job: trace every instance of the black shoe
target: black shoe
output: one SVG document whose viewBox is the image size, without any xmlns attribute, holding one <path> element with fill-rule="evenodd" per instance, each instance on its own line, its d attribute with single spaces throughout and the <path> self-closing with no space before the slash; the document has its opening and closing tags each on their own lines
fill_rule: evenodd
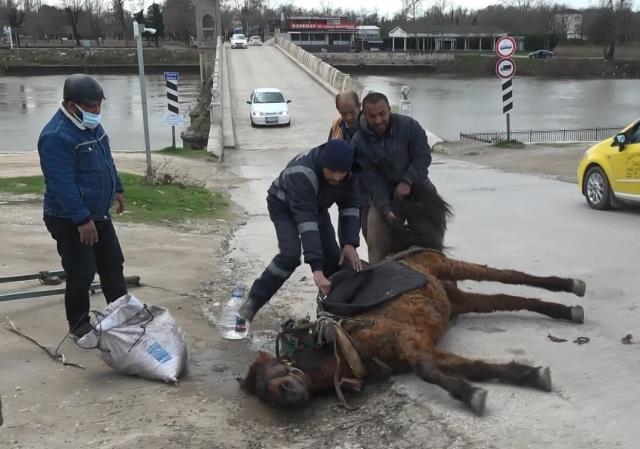
<svg viewBox="0 0 640 449">
<path fill-rule="evenodd" d="M 83 322 L 79 324 L 74 328 L 70 330 L 70 334 L 76 338 L 76 339 L 80 339 L 81 338 L 90 332 L 94 330 L 94 328 L 91 324 L 90 322 Z"/>
</svg>

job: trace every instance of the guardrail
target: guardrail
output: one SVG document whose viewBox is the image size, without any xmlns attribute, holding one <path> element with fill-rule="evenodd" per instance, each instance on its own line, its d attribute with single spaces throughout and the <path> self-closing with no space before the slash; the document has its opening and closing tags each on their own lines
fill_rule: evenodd
<svg viewBox="0 0 640 449">
<path fill-rule="evenodd" d="M 621 126 L 617 127 L 591 128 L 576 129 L 532 130 L 510 131 L 510 139 L 526 143 L 551 143 L 574 142 L 592 142 L 604 140 L 618 133 L 624 127 Z M 474 141 L 486 143 L 495 143 L 507 140 L 507 132 L 460 132 L 460 141 Z"/>
<path fill-rule="evenodd" d="M 360 94 L 361 98 L 373 90 L 365 89 L 355 80 L 349 75 L 344 73 L 298 46 L 294 44 L 280 33 L 273 38 L 280 50 L 284 53 L 323 85 L 329 91 L 334 94 L 341 92 L 352 90 Z M 393 112 L 411 116 L 412 112 L 411 103 L 409 99 L 409 87 L 404 85 L 401 89 L 401 98 L 397 104 L 390 97 L 391 107 Z M 446 152 L 446 148 L 444 148 L 444 141 L 436 135 L 425 129 L 427 134 L 429 143 L 434 151 Z"/>
<path fill-rule="evenodd" d="M 223 117 L 223 106 L 222 59 L 223 49 L 221 37 L 219 35 L 217 39 L 214 67 L 212 75 L 211 100 L 210 110 L 211 124 L 207 146 L 207 152 L 212 156 L 218 160 L 222 160 L 223 154 L 223 133 L 222 129 Z"/>
</svg>

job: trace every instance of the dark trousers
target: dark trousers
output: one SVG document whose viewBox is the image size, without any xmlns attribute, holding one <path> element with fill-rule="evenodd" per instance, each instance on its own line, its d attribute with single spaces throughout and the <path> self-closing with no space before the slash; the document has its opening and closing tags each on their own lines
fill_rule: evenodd
<svg viewBox="0 0 640 449">
<path fill-rule="evenodd" d="M 268 208 L 271 219 L 275 227 L 278 241 L 279 253 L 275 256 L 259 278 L 253 283 L 249 295 L 250 306 L 255 313 L 268 302 L 301 263 L 301 241 L 297 226 L 286 204 L 276 200 L 268 199 Z M 336 235 L 327 210 L 318 215 L 319 230 L 323 252 L 323 273 L 328 277 L 337 271 L 340 253 L 340 249 L 336 239 Z"/>
<path fill-rule="evenodd" d="M 65 304 L 66 316 L 71 330 L 80 323 L 89 321 L 88 313 L 90 308 L 89 293 L 90 286 L 97 270 L 99 275 L 101 289 L 108 304 L 127 293 L 123 270 L 124 257 L 112 222 L 107 220 L 95 221 L 98 234 L 98 242 L 91 246 L 81 243 L 77 226 L 69 219 L 44 216 L 45 225 L 57 243 L 57 250 L 62 260 L 62 265 L 66 275 Z"/>
</svg>

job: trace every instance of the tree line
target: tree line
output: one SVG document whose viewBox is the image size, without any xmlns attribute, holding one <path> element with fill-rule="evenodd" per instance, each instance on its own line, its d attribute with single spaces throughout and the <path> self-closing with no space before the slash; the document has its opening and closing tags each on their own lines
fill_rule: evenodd
<svg viewBox="0 0 640 449">
<path fill-rule="evenodd" d="M 556 43 L 566 38 L 568 24 L 562 18 L 572 11 L 565 6 L 550 0 L 505 0 L 479 10 L 455 6 L 448 0 L 399 0 L 397 13 L 390 17 L 379 15 L 375 10 L 336 8 L 327 0 L 319 0 L 315 8 L 309 9 L 297 7 L 292 0 L 274 7 L 271 0 L 223 0 L 221 7 L 223 32 L 239 27 L 251 34 L 265 35 L 275 27 L 286 28 L 282 21 L 293 16 L 345 16 L 354 23 L 380 26 L 383 37 L 395 26 L 412 20 L 426 25 L 448 25 L 453 27 L 463 25 L 494 26 L 516 35 L 524 35 L 527 48 L 553 48 Z M 150 5 L 146 11 L 128 11 L 123 0 L 63 0 L 60 7 L 43 5 L 41 0 L 0 0 L 0 21 L 16 30 L 15 42 L 19 45 L 20 35 L 38 39 L 71 38 L 80 46 L 82 39 L 111 39 L 126 40 L 132 38 L 132 23 L 136 17 L 157 30 L 154 39 L 190 41 L 196 34 L 195 8 L 192 0 L 168 0 Z M 580 10 L 582 17 L 581 40 L 604 46 L 607 58 L 613 58 L 616 44 L 640 40 L 640 13 L 632 11 L 633 0 L 600 0 L 599 6 Z"/>
</svg>

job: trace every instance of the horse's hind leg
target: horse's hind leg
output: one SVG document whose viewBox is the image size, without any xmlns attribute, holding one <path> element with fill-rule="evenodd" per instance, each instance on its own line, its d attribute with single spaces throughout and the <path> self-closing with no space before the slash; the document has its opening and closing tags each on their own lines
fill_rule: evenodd
<svg viewBox="0 0 640 449">
<path fill-rule="evenodd" d="M 452 306 L 452 314 L 477 313 L 489 313 L 497 311 L 515 311 L 526 310 L 542 314 L 555 319 L 565 319 L 573 322 L 580 323 L 584 323 L 584 311 L 582 306 L 568 306 L 558 303 L 548 302 L 538 299 L 515 296 L 504 294 L 482 294 L 462 291 L 450 282 L 442 282 Z"/>
<path fill-rule="evenodd" d="M 494 380 L 522 386 L 527 386 L 546 391 L 551 391 L 552 386 L 551 383 L 550 370 L 546 367 L 535 367 L 514 362 L 506 363 L 491 363 L 480 360 L 472 360 L 450 353 L 438 350 L 434 357 L 433 362 L 438 369 L 445 374 L 452 375 L 461 376 L 472 381 L 480 382 Z"/>
<path fill-rule="evenodd" d="M 478 415 L 482 415 L 484 411 L 487 392 L 483 389 L 472 385 L 467 380 L 482 382 L 483 381 L 496 380 L 522 386 L 527 386 L 550 392 L 552 388 L 550 370 L 545 367 L 534 367 L 513 362 L 505 364 L 488 363 L 480 360 L 471 360 L 449 353 L 437 351 L 436 353 L 430 354 L 414 364 L 415 373 L 424 380 L 439 385 L 450 393 L 453 397 L 462 401 L 466 404 Z"/>
<path fill-rule="evenodd" d="M 422 360 L 414 365 L 415 372 L 419 377 L 428 382 L 439 386 L 446 390 L 453 397 L 461 401 L 470 407 L 474 413 L 480 416 L 484 413 L 487 392 L 483 388 L 475 387 L 462 377 L 448 374 L 439 369 L 437 365 L 428 360 Z"/>
<path fill-rule="evenodd" d="M 441 280 L 448 280 L 455 281 L 460 280 L 493 281 L 506 284 L 525 285 L 541 288 L 552 291 L 560 291 L 573 293 L 581 297 L 585 295 L 586 285 L 582 280 L 570 278 L 562 278 L 554 276 L 541 277 L 513 270 L 503 269 L 498 269 L 486 266 L 452 259 L 441 257 L 435 265 L 427 265 L 429 271 Z"/>
</svg>

